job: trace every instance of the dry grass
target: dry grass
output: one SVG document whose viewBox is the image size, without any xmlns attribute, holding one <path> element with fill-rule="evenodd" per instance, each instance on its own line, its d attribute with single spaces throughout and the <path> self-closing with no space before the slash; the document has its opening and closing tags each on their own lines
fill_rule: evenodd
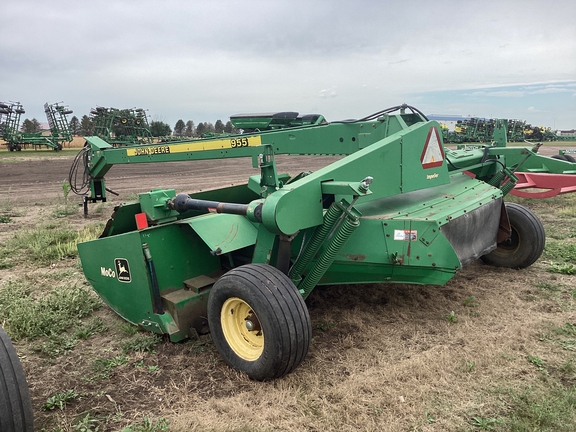
<svg viewBox="0 0 576 432">
<path fill-rule="evenodd" d="M 174 411 L 172 423 L 175 430 L 229 430 L 232 424 L 251 430 L 456 430 L 472 430 L 468 421 L 474 417 L 497 417 L 504 414 L 497 393 L 498 385 L 521 391 L 531 382 L 539 380 L 540 374 L 527 360 L 528 356 L 540 356 L 553 365 L 561 363 L 564 353 L 539 341 L 543 325 L 562 325 L 573 313 L 549 312 L 548 307 L 525 300 L 532 280 L 541 272 L 537 269 L 520 272 L 511 278 L 502 272 L 477 263 L 444 287 L 378 286 L 333 287 L 317 289 L 309 300 L 314 329 L 314 343 L 306 362 L 291 376 L 273 383 L 251 383 L 240 377 L 230 377 L 240 385 L 227 382 L 231 392 L 226 396 L 217 395 L 207 399 L 193 396 L 189 380 L 174 386 L 179 389 L 166 402 Z M 457 323 L 451 323 L 444 317 L 456 310 Z M 464 305 L 471 296 L 476 296 L 475 307 Z M 191 397 L 196 410 L 185 413 Z"/>
<path fill-rule="evenodd" d="M 85 141 L 83 137 L 79 136 L 74 136 L 72 142 L 63 144 L 63 148 L 82 148 L 84 144 Z M 4 140 L 0 139 L 0 149 L 6 149 L 6 147 L 4 147 L 6 143 Z M 43 147 L 41 148 L 45 148 L 47 147 Z"/>
<path fill-rule="evenodd" d="M 85 141 L 84 137 L 78 136 L 74 136 L 73 141 L 70 143 L 65 143 L 64 148 L 82 148 L 84 145 Z"/>
</svg>

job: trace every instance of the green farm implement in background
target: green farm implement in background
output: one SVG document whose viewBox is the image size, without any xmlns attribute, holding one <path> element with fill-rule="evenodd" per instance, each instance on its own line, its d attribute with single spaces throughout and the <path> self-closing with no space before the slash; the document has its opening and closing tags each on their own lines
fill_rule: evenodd
<svg viewBox="0 0 576 432">
<path fill-rule="evenodd" d="M 513 195 L 525 198 L 549 198 L 559 194 L 576 192 L 576 162 L 574 150 L 566 149 L 560 150 L 559 154 L 548 157 L 538 154 L 538 150 L 542 146 L 541 142 L 532 143 L 524 141 L 532 146 L 530 150 L 518 148 L 507 148 L 507 135 L 506 131 L 511 132 L 510 124 L 516 124 L 515 120 L 509 121 L 502 119 L 496 119 L 493 140 L 489 145 L 471 144 L 460 144 L 456 147 L 460 150 L 448 160 L 455 161 L 465 158 L 476 159 L 479 150 L 485 152 L 491 147 L 493 152 L 499 151 L 506 152 L 506 163 L 515 174 L 516 178 L 516 183 L 510 193 Z"/>
<path fill-rule="evenodd" d="M 35 133 L 25 133 L 20 131 L 20 119 L 25 110 L 20 102 L 14 102 L 4 103 L 0 102 L 0 137 L 6 142 L 7 146 L 10 151 L 21 151 L 23 147 L 30 146 L 35 148 L 44 146 L 57 151 L 63 149 L 63 143 L 71 142 L 73 138 L 67 119 L 67 115 L 72 113 L 72 110 L 60 103 L 51 104 L 45 103 L 44 108 L 49 127 L 49 135 L 41 132 Z"/>
<path fill-rule="evenodd" d="M 151 144 L 153 140 L 147 118 L 146 112 L 142 108 L 134 109 L 120 109 L 112 108 L 98 107 L 91 110 L 91 117 L 94 124 L 94 135 L 99 137 L 113 146 L 121 146 L 141 144 Z"/>
<path fill-rule="evenodd" d="M 534 149 L 506 146 L 506 121 L 494 122 L 493 143 L 475 148 L 451 150 L 444 148 L 440 125 L 412 107 L 403 104 L 357 120 L 327 122 L 322 115 L 301 116 L 293 112 L 234 116 L 230 118 L 243 134 L 173 143 L 116 147 L 99 137 L 86 137 L 86 145 L 75 161 L 70 177 L 86 179 L 72 188 L 89 202 L 106 201 L 105 173 L 114 165 L 161 162 L 237 158 L 251 158 L 255 173 L 242 185 L 188 194 L 169 189 L 157 189 L 140 194 L 138 200 L 118 205 L 100 238 L 77 245 L 86 278 L 108 305 L 126 320 L 176 341 L 209 332 L 224 361 L 257 381 L 278 378 L 294 370 L 305 359 L 311 340 L 311 323 L 305 300 L 316 286 L 343 284 L 359 290 L 356 284 L 383 283 L 445 284 L 465 265 L 478 259 L 492 265 L 514 268 L 528 267 L 541 256 L 546 238 L 541 222 L 528 208 L 502 200 L 517 185 L 519 171 L 541 169 L 544 164 L 556 171 L 569 173 L 575 169 L 570 161 L 542 157 Z M 304 162 L 300 173 L 278 173 L 276 155 L 335 155 L 337 160 L 312 173 Z M 83 167 L 82 176 L 74 172 Z"/>
<path fill-rule="evenodd" d="M 452 132 L 446 125 L 442 129 L 444 144 L 477 143 L 487 143 L 491 142 L 495 127 L 495 123 L 503 119 L 488 119 L 471 117 L 473 118 L 458 120 Z M 526 121 L 516 120 L 503 120 L 507 122 L 507 140 L 511 142 L 522 142 L 526 140 L 537 141 L 555 141 L 561 138 L 549 128 L 527 124 Z"/>
<path fill-rule="evenodd" d="M 15 144 L 15 138 L 18 134 L 19 129 L 20 117 L 25 111 L 19 102 L 0 102 L 0 136 L 7 144 L 9 151 L 21 150 L 18 144 Z"/>
<path fill-rule="evenodd" d="M 524 132 L 527 127 L 526 121 L 518 120 L 514 119 L 512 120 L 508 120 L 507 135 L 508 141 L 517 142 L 523 142 L 525 138 L 525 132 Z"/>
</svg>

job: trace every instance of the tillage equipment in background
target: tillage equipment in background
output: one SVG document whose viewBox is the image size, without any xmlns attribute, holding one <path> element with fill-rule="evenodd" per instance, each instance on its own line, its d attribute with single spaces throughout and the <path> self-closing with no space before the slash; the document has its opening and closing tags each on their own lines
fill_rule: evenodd
<svg viewBox="0 0 576 432">
<path fill-rule="evenodd" d="M 49 129 L 49 133 L 38 132 L 34 133 L 27 133 L 20 131 L 20 119 L 25 110 L 20 102 L 0 102 L 0 137 L 5 141 L 7 146 L 10 151 L 20 151 L 29 145 L 35 149 L 38 147 L 44 147 L 58 151 L 63 149 L 63 143 L 70 143 L 73 138 L 68 122 L 67 115 L 71 114 L 73 111 L 60 103 L 49 104 L 45 102 L 44 109 L 48 123 Z"/>
</svg>

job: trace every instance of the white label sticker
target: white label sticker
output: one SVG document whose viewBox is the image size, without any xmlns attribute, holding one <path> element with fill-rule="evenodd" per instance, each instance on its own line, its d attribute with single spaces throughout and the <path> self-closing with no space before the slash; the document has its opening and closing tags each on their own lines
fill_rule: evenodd
<svg viewBox="0 0 576 432">
<path fill-rule="evenodd" d="M 415 230 L 394 230 L 394 240 L 401 241 L 416 241 L 417 239 L 417 231 Z"/>
</svg>

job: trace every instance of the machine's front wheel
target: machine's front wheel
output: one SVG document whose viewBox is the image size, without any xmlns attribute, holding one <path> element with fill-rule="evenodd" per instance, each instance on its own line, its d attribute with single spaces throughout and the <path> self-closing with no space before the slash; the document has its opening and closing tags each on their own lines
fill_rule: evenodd
<svg viewBox="0 0 576 432">
<path fill-rule="evenodd" d="M 268 380 L 281 377 L 291 372 L 302 362 L 308 351 L 311 340 L 311 323 L 307 308 L 301 295 L 288 277 L 276 268 L 262 264 L 248 264 L 229 271 L 216 282 L 211 290 L 208 302 L 208 319 L 213 340 L 219 352 L 230 366 L 245 373 L 251 378 L 257 380 Z"/>
<path fill-rule="evenodd" d="M 25 375 L 15 350 L 8 336 L 2 327 L 0 327 L 0 431 L 5 432 L 33 432 L 33 415 L 31 401 Z"/>
<path fill-rule="evenodd" d="M 505 203 L 511 228 L 511 237 L 499 244 L 497 248 L 488 254 L 480 257 L 485 263 L 500 267 L 515 268 L 524 268 L 529 266 L 537 260 L 543 252 L 545 244 L 545 232 L 542 223 L 534 213 L 527 208 L 518 204 L 512 203 Z"/>
</svg>

